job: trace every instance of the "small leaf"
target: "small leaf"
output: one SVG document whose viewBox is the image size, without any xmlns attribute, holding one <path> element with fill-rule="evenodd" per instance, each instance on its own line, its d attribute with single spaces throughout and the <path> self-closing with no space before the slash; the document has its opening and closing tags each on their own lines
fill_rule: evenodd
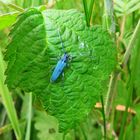
<svg viewBox="0 0 140 140">
<path fill-rule="evenodd" d="M 11 32 L 11 36 L 12 40 L 8 46 L 6 55 L 5 60 L 9 61 L 6 73 L 7 75 L 6 83 L 10 89 L 14 89 L 17 87 L 19 87 L 27 92 L 31 92 L 36 95 L 41 100 L 45 110 L 47 110 L 49 114 L 55 116 L 59 121 L 59 125 L 60 131 L 67 131 L 79 124 L 90 111 L 94 106 L 100 94 L 106 86 L 107 82 L 103 82 L 108 80 L 110 74 L 114 68 L 116 63 L 116 51 L 114 43 L 111 38 L 107 31 L 102 28 L 101 26 L 87 27 L 84 15 L 76 10 L 48 10 L 41 12 L 35 9 L 30 9 L 21 15 L 18 20 Z M 64 73 L 65 75 L 63 79 L 62 75 L 55 83 L 51 83 L 50 79 L 52 71 L 56 64 L 59 59 L 63 54 L 60 36 L 59 38 L 58 29 L 61 35 L 64 46 L 66 51 L 72 58 L 72 60 L 68 62 L 69 66 L 65 69 Z"/>
<path fill-rule="evenodd" d="M 15 21 L 18 14 L 19 13 L 14 13 L 16 12 L 12 13 L 11 13 L 0 15 L 0 30 L 4 29 L 5 28 L 10 27 Z"/>
<path fill-rule="evenodd" d="M 36 111 L 35 123 L 35 127 L 38 132 L 37 135 L 39 139 L 40 140 L 62 140 L 63 136 L 63 134 L 59 133 L 58 132 L 58 124 L 57 120 L 53 117 L 48 115 L 47 114 L 46 112 L 42 112 Z"/>
</svg>

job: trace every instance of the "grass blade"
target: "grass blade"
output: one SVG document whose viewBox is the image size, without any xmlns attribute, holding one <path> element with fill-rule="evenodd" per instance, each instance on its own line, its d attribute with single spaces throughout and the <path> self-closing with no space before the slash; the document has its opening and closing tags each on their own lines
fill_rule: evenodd
<svg viewBox="0 0 140 140">
<path fill-rule="evenodd" d="M 83 4 L 85 13 L 86 18 L 87 26 L 90 26 L 89 19 L 88 9 L 87 2 L 86 0 L 83 0 Z"/>
<path fill-rule="evenodd" d="M 137 25 L 131 38 L 126 51 L 123 58 L 122 64 L 124 67 L 127 63 L 131 53 L 132 49 L 134 46 L 134 44 L 139 34 L 140 28 L 140 20 L 139 20 Z"/>
<path fill-rule="evenodd" d="M 14 4 L 10 3 L 6 4 L 11 8 L 15 10 L 20 12 L 24 12 L 24 9 Z"/>
<path fill-rule="evenodd" d="M 104 17 L 103 22 L 104 20 L 104 26 L 107 27 L 105 28 L 109 30 L 112 35 L 116 34 L 115 33 L 115 29 L 116 31 L 115 26 L 114 14 L 113 1 L 111 0 L 104 0 Z"/>
<path fill-rule="evenodd" d="M 86 18 L 87 26 L 90 26 L 90 22 L 92 15 L 93 8 L 94 2 L 94 0 L 92 0 L 90 1 L 89 12 L 88 10 L 87 1 L 85 0 L 83 0 L 83 4 Z"/>
<path fill-rule="evenodd" d="M 92 0 L 90 1 L 89 14 L 89 23 L 90 23 L 92 15 L 93 8 L 94 2 L 94 0 Z"/>
<path fill-rule="evenodd" d="M 0 0 L 0 3 L 4 5 L 5 7 L 9 8 L 9 7 L 15 10 L 20 12 L 24 12 L 24 9 L 22 7 L 18 6 L 15 4 L 7 2 L 4 2 Z"/>
<path fill-rule="evenodd" d="M 5 107 L 9 118 L 11 122 L 12 126 L 14 130 L 15 135 L 17 139 L 17 140 L 21 140 L 21 134 L 18 120 L 15 108 L 14 107 L 14 106 L 11 95 L 6 85 L 4 84 L 5 78 L 4 74 L 5 68 L 3 60 L 3 58 L 1 50 L 0 51 L 0 71 L 1 69 L 0 76 L 0 91 L 2 92 L 0 92 L 3 102 L 3 103 Z"/>
</svg>

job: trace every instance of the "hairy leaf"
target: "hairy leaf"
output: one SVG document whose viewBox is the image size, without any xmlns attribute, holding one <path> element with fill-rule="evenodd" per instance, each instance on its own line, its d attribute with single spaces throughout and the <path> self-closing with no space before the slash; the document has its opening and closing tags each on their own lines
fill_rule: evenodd
<svg viewBox="0 0 140 140">
<path fill-rule="evenodd" d="M 102 29 L 102 26 L 87 27 L 84 15 L 76 10 L 48 10 L 41 13 L 41 12 L 35 9 L 30 9 L 21 15 L 18 20 L 11 32 L 11 36 L 12 40 L 8 46 L 7 51 L 5 58 L 8 62 L 8 67 L 6 72 L 7 76 L 6 82 L 9 88 L 12 89 L 19 87 L 27 92 L 31 92 L 37 95 L 40 100 L 41 100 L 44 107 L 50 115 L 54 115 L 59 121 L 60 131 L 67 131 L 83 120 L 86 115 L 90 112 L 98 98 L 98 96 L 104 89 L 104 85 L 115 65 L 116 59 L 116 52 L 114 44 L 110 36 L 106 30 Z M 65 49 L 71 58 L 71 61 L 68 62 L 68 65 L 64 71 L 64 78 L 61 76 L 55 83 L 51 83 L 50 79 L 53 69 L 57 62 L 63 54 L 61 42 L 59 35 L 59 30 L 61 35 L 62 40 Z"/>
</svg>

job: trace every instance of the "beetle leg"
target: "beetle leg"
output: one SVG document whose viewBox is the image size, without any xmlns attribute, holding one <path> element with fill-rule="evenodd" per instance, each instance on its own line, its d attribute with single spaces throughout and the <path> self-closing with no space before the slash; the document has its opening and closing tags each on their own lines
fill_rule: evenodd
<svg viewBox="0 0 140 140">
<path fill-rule="evenodd" d="M 64 72 L 62 72 L 62 81 L 61 86 L 64 87 Z"/>
<path fill-rule="evenodd" d="M 54 65 L 52 68 L 50 68 L 51 73 L 53 70 L 54 72 L 55 67 Z"/>
<path fill-rule="evenodd" d="M 65 76 L 64 72 L 62 72 L 62 79 L 64 82 L 64 76 Z"/>
</svg>

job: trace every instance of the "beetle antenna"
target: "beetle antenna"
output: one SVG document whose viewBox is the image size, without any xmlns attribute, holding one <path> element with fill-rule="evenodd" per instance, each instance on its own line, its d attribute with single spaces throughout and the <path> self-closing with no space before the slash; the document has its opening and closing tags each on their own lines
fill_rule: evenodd
<svg viewBox="0 0 140 140">
<path fill-rule="evenodd" d="M 61 35 L 60 34 L 60 29 L 58 29 L 58 32 L 61 43 L 63 53 L 64 52 L 65 53 L 64 45 L 62 39 Z"/>
</svg>

